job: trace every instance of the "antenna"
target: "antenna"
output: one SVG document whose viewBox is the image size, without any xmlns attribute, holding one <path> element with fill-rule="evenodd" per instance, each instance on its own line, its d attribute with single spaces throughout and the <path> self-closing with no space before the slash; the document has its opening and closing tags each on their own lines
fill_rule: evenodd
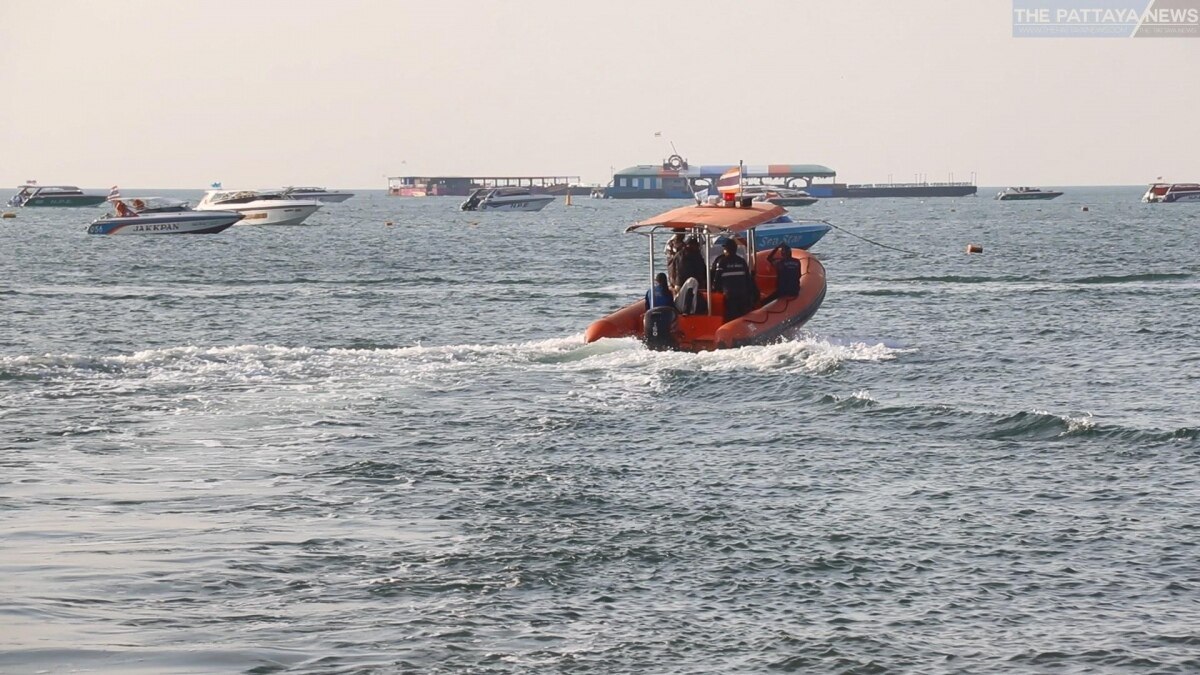
<svg viewBox="0 0 1200 675">
<path fill-rule="evenodd" d="M 676 149 L 673 143 L 673 141 L 669 141 L 670 147 L 671 145 L 672 153 L 673 155 L 677 155 L 679 154 Z"/>
</svg>

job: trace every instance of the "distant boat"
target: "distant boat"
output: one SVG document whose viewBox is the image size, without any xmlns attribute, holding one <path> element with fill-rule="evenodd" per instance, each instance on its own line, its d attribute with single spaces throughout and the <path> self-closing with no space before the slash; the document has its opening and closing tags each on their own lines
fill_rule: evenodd
<svg viewBox="0 0 1200 675">
<path fill-rule="evenodd" d="M 521 211 L 528 212 L 539 211 L 556 198 L 552 195 L 534 195 L 528 188 L 508 187 L 498 188 L 481 188 L 474 190 L 460 206 L 462 211 Z"/>
<path fill-rule="evenodd" d="M 39 185 L 35 183 L 29 183 L 18 187 L 18 193 L 8 200 L 8 206 L 17 207 L 80 207 L 93 206 L 106 202 L 107 196 L 99 194 L 86 194 L 76 186 L 56 185 Z"/>
<path fill-rule="evenodd" d="M 1003 201 L 1046 200 L 1057 198 L 1064 193 L 1060 191 L 1046 190 L 1030 187 L 1009 187 L 996 195 L 995 199 Z"/>
<path fill-rule="evenodd" d="M 1152 183 L 1140 201 L 1148 203 L 1167 203 L 1200 201 L 1200 184 L 1190 183 L 1169 184 L 1165 183 Z"/>
<path fill-rule="evenodd" d="M 209 234 L 221 232 L 243 219 L 243 214 L 233 211 L 196 211 L 189 208 L 186 202 L 172 199 L 151 197 L 147 198 L 119 198 L 111 200 L 117 213 L 106 215 L 92 222 L 88 229 L 89 234 L 111 235 L 146 234 Z"/>
<path fill-rule="evenodd" d="M 741 195 L 753 197 L 755 201 L 765 201 L 780 206 L 789 207 L 808 206 L 814 204 L 820 200 L 803 190 L 772 185 L 748 185 L 741 188 Z"/>
<path fill-rule="evenodd" d="M 331 203 L 338 203 L 343 202 L 354 196 L 354 193 L 341 191 L 332 191 L 322 187 L 286 187 L 281 192 L 284 196 L 297 199 L 314 199 L 322 202 Z"/>
<path fill-rule="evenodd" d="M 269 225 L 298 225 L 322 207 L 322 203 L 315 200 L 302 200 L 289 198 L 280 193 L 263 192 L 248 190 L 209 190 L 195 209 L 199 211 L 235 211 L 245 215 L 242 224 Z"/>
</svg>

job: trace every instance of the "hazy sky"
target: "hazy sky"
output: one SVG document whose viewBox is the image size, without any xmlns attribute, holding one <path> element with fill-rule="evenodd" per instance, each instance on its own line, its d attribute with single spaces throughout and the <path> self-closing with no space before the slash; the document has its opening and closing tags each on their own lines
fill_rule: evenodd
<svg viewBox="0 0 1200 675">
<path fill-rule="evenodd" d="M 201 188 L 218 179 L 227 187 L 266 187 L 293 184 L 384 188 L 386 175 L 566 174 L 607 183 L 611 168 L 658 162 L 670 154 L 669 140 L 693 163 L 821 163 L 853 182 L 977 175 L 981 185 L 1139 184 L 1155 179 L 1200 182 L 1200 87 L 1200 38 L 1012 38 L 1011 0 L 741 1 L 670 0 L 352 1 L 0 0 L 0 189 L 30 179 L 95 187 Z"/>
</svg>

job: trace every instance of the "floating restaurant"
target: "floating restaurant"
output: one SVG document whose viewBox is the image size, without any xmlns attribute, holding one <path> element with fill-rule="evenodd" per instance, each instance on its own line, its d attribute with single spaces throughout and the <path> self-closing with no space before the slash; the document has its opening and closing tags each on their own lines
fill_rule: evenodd
<svg viewBox="0 0 1200 675">
<path fill-rule="evenodd" d="M 603 196 L 607 198 L 625 199 L 633 198 L 692 199 L 695 192 L 710 187 L 725 172 L 738 163 L 697 166 L 691 166 L 680 155 L 673 155 L 660 165 L 639 165 L 615 172 L 609 186 L 604 189 Z M 837 173 L 832 169 L 817 164 L 770 164 L 766 165 L 744 165 L 743 176 L 747 185 L 762 184 L 771 184 L 807 189 L 815 178 L 835 178 Z"/>
<path fill-rule="evenodd" d="M 589 195 L 592 188 L 580 185 L 580 176 L 398 176 L 388 178 L 388 194 L 393 196 L 414 197 L 439 196 L 468 196 L 474 189 L 486 188 L 521 187 L 529 189 L 533 194 L 571 195 Z"/>
<path fill-rule="evenodd" d="M 744 185 L 769 185 L 803 190 L 813 197 L 820 198 L 909 197 L 948 197 L 973 195 L 978 190 L 974 182 L 930 182 L 862 184 L 836 183 L 836 172 L 829 167 L 814 164 L 743 165 Z M 736 166 L 737 162 L 714 165 L 692 166 L 678 154 L 671 156 L 660 165 L 639 165 L 615 172 L 609 185 L 595 195 L 609 198 L 692 199 L 697 191 L 709 189 L 723 173 Z"/>
</svg>

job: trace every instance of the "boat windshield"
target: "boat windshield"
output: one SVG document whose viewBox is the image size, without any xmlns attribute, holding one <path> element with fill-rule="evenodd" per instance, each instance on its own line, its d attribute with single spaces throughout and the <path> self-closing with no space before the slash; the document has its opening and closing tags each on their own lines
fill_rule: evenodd
<svg viewBox="0 0 1200 675">
<path fill-rule="evenodd" d="M 242 191 L 230 191 L 212 192 L 204 199 L 210 203 L 244 203 L 256 200 L 260 198 L 260 194 L 256 192 L 244 190 Z"/>
</svg>

